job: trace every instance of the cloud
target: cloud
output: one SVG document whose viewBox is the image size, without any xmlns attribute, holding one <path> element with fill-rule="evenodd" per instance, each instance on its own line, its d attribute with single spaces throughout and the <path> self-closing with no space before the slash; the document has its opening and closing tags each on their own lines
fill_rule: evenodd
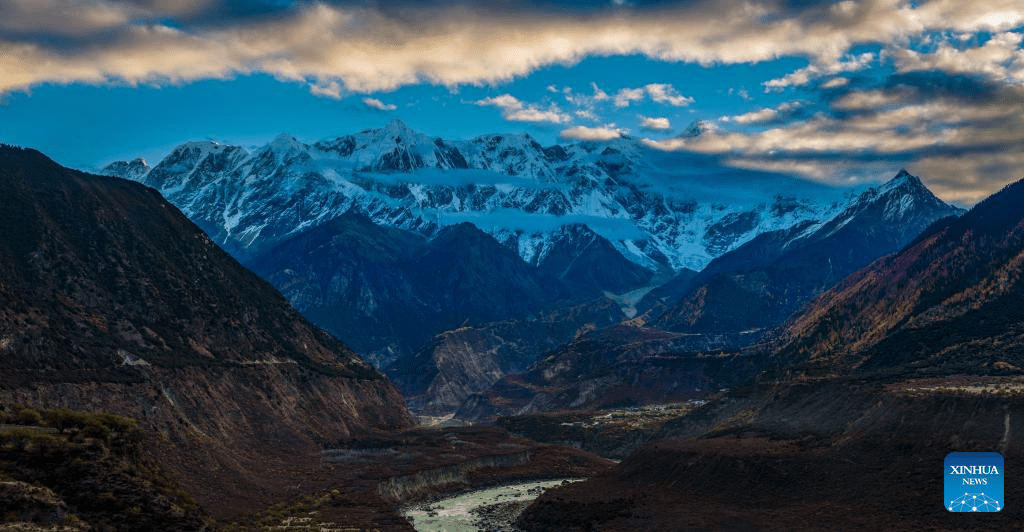
<svg viewBox="0 0 1024 532">
<path fill-rule="evenodd" d="M 189 16 L 210 9 L 214 2 L 210 0 L 163 0 L 135 1 L 83 0 L 3 0 L 0 4 L 0 38 L 20 36 L 39 36 L 72 38 L 87 36 L 118 29 L 137 22 L 152 22 L 162 19 Z"/>
<path fill-rule="evenodd" d="M 636 88 L 632 89 L 628 88 L 624 88 L 617 92 L 614 98 L 614 105 L 621 108 L 629 106 L 631 102 L 644 100 L 645 92 L 643 88 Z"/>
<path fill-rule="evenodd" d="M 174 1 L 134 2 L 107 0 L 79 0 L 71 4 L 54 0 L 7 0 L 0 8 L 0 92 L 23 89 L 42 83 L 172 83 L 258 72 L 322 87 L 336 81 L 348 92 L 366 93 L 425 83 L 449 86 L 501 83 L 551 65 L 572 65 L 589 56 L 641 55 L 655 60 L 707 64 L 749 63 L 789 56 L 807 57 L 819 68 L 839 62 L 854 44 L 895 42 L 927 32 L 1005 32 L 1024 24 L 1024 6 L 1017 0 L 974 2 L 935 0 L 914 4 L 898 0 L 864 0 L 825 6 L 816 3 L 757 0 L 741 3 L 719 0 L 642 4 L 623 9 L 614 6 L 587 8 L 584 14 L 538 2 L 515 10 L 497 10 L 482 2 L 460 2 L 452 4 L 299 2 L 278 8 L 262 7 L 271 14 L 254 15 L 218 2 L 191 1 L 176 9 Z M 204 23 L 206 13 L 220 14 L 215 23 Z M 677 106 L 685 101 L 667 94 L 665 101 Z"/>
<path fill-rule="evenodd" d="M 730 88 L 728 91 L 729 96 L 734 94 L 738 96 L 745 101 L 750 101 L 753 99 L 750 95 L 748 90 L 744 86 L 738 89 L 734 88 Z"/>
<path fill-rule="evenodd" d="M 386 104 L 378 99 L 369 97 L 365 97 L 362 101 L 366 106 L 383 111 L 392 111 L 397 109 L 397 105 L 393 104 Z"/>
<path fill-rule="evenodd" d="M 560 136 L 565 139 L 587 140 L 594 141 L 605 141 L 620 138 L 626 131 L 615 127 L 615 124 L 610 124 L 600 127 L 592 127 L 578 126 L 566 129 L 560 132 Z"/>
<path fill-rule="evenodd" d="M 667 104 L 678 107 L 687 106 L 695 102 L 694 98 L 681 95 L 675 88 L 668 84 L 649 84 L 644 87 L 647 93 L 654 102 Z"/>
<path fill-rule="evenodd" d="M 836 77 L 825 82 L 819 85 L 819 89 L 835 89 L 844 87 L 848 85 L 850 81 L 849 78 L 843 77 Z"/>
<path fill-rule="evenodd" d="M 739 115 L 721 117 L 720 122 L 730 122 L 745 125 L 770 123 L 793 118 L 805 107 L 806 103 L 798 100 L 781 104 L 775 108 L 765 108 Z"/>
<path fill-rule="evenodd" d="M 844 59 L 820 64 L 813 64 L 795 71 L 781 78 L 774 79 L 764 82 L 765 92 L 780 91 L 785 88 L 803 86 L 809 84 L 813 79 L 848 72 L 853 72 L 865 69 L 871 66 L 875 58 L 874 53 L 868 52 L 857 56 L 849 56 Z"/>
<path fill-rule="evenodd" d="M 653 102 L 666 104 L 678 107 L 687 106 L 694 103 L 694 98 L 681 95 L 672 85 L 667 84 L 651 83 L 639 88 L 624 88 L 619 90 L 615 95 L 613 100 L 616 107 L 622 108 L 627 107 L 633 102 L 640 101 L 649 96 Z"/>
<path fill-rule="evenodd" d="M 526 104 L 510 94 L 504 94 L 499 96 L 486 98 L 472 103 L 481 106 L 493 106 L 502 110 L 502 115 L 506 120 L 524 122 L 546 122 L 558 124 L 571 122 L 571 117 L 559 109 L 555 104 L 551 104 L 547 109 L 543 109 L 534 104 Z"/>
<path fill-rule="evenodd" d="M 599 121 L 600 117 L 597 113 L 597 107 L 612 98 L 595 83 L 591 81 L 590 86 L 592 91 L 591 95 L 577 93 L 569 86 L 564 87 L 561 91 L 566 102 L 576 107 L 576 109 L 573 114 L 578 117 L 593 121 Z"/>
<path fill-rule="evenodd" d="M 323 97 L 331 98 L 336 100 L 341 98 L 342 89 L 340 85 L 337 81 L 329 81 L 329 82 L 317 84 L 312 84 L 310 87 L 310 92 L 315 95 Z"/>
<path fill-rule="evenodd" d="M 947 40 L 939 44 L 933 52 L 921 52 L 906 48 L 892 47 L 886 51 L 886 57 L 891 59 L 898 72 L 942 71 L 951 74 L 979 75 L 994 81 L 1012 84 L 1024 84 L 1024 50 L 1020 47 L 1024 39 L 1024 34 L 1012 32 L 1005 32 L 994 35 L 981 46 L 964 48 Z"/>
<path fill-rule="evenodd" d="M 876 87 L 852 90 L 831 101 L 829 109 L 810 116 L 801 116 L 808 108 L 800 107 L 795 119 L 779 120 L 784 108 L 763 109 L 721 120 L 726 125 L 774 124 L 766 129 L 750 130 L 722 128 L 707 130 L 698 136 L 644 141 L 648 146 L 664 150 L 694 152 L 717 156 L 728 164 L 750 169 L 798 173 L 813 179 L 835 183 L 874 181 L 885 177 L 888 170 L 904 166 L 918 172 L 946 200 L 970 204 L 1020 176 L 1021 140 L 1024 136 L 1024 88 L 971 85 L 972 89 L 965 91 L 955 83 L 931 85 L 925 83 L 903 84 L 905 77 L 895 76 Z M 990 93 L 985 99 L 972 97 L 979 89 Z"/>
<path fill-rule="evenodd" d="M 664 131 L 671 130 L 671 125 L 668 118 L 663 118 L 641 117 L 641 128 L 652 131 Z"/>
</svg>

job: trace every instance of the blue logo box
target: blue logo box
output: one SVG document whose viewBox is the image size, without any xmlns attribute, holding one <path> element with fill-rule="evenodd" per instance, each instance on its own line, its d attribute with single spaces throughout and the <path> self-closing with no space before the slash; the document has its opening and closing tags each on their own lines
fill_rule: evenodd
<svg viewBox="0 0 1024 532">
<path fill-rule="evenodd" d="M 1004 506 L 1004 461 L 1001 454 L 994 452 L 954 452 L 947 455 L 944 462 L 944 505 L 949 512 L 1000 512 Z"/>
</svg>

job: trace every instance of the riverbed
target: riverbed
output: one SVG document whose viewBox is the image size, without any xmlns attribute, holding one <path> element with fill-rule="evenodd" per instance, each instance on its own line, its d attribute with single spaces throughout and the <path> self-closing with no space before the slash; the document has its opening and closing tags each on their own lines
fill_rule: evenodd
<svg viewBox="0 0 1024 532">
<path fill-rule="evenodd" d="M 477 532 L 482 530 L 503 532 L 508 531 L 517 531 L 514 522 L 523 509 L 546 490 L 564 483 L 574 482 L 583 479 L 562 479 L 511 484 L 472 492 L 440 500 L 408 506 L 402 510 L 402 514 L 407 517 L 418 532 Z"/>
</svg>

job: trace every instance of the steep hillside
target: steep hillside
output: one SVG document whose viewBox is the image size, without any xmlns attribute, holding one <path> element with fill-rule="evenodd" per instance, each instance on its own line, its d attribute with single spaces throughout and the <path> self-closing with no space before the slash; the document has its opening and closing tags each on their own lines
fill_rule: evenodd
<svg viewBox="0 0 1024 532">
<path fill-rule="evenodd" d="M 0 402 L 106 410 L 138 419 L 149 432 L 162 434 L 166 443 L 152 449 L 182 472 L 182 480 L 204 503 L 219 502 L 218 511 L 230 511 L 232 501 L 273 491 L 274 481 L 264 490 L 253 490 L 271 468 L 286 470 L 324 442 L 377 430 L 407 427 L 412 422 L 399 393 L 378 373 L 337 340 L 305 321 L 270 285 L 239 265 L 155 191 L 130 181 L 90 175 L 62 168 L 36 151 L 5 147 L 0 148 L 0 185 L 6 198 L 0 209 L 0 224 L 9 229 L 0 235 L 0 379 Z"/>
<path fill-rule="evenodd" d="M 960 218 L 938 221 L 904 250 L 854 274 L 823 295 L 790 324 L 786 332 L 790 340 L 782 353 L 788 358 L 828 366 L 880 368 L 914 367 L 933 371 L 970 373 L 1017 370 L 1024 366 L 1024 308 L 1020 304 L 1024 291 L 1021 273 L 1024 262 L 1024 182 L 1017 182 L 981 202 Z"/>
</svg>

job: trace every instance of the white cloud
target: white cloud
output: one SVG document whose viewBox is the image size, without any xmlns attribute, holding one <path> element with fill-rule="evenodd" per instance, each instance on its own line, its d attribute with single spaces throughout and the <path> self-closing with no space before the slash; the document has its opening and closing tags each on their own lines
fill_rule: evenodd
<svg viewBox="0 0 1024 532">
<path fill-rule="evenodd" d="M 694 98 L 681 95 L 672 85 L 667 84 L 651 83 L 639 88 L 624 88 L 619 90 L 614 97 L 614 103 L 616 107 L 622 108 L 627 107 L 633 102 L 640 101 L 647 97 L 657 103 L 661 103 L 679 107 L 686 106 L 694 103 Z"/>
<path fill-rule="evenodd" d="M 397 109 L 397 105 L 393 104 L 386 104 L 378 99 L 369 97 L 365 97 L 362 101 L 366 106 L 383 111 L 392 111 Z"/>
<path fill-rule="evenodd" d="M 551 104 L 547 109 L 543 109 L 534 104 L 526 104 L 510 94 L 504 94 L 499 96 L 486 98 L 472 103 L 482 106 L 493 106 L 501 109 L 503 118 L 510 121 L 531 122 L 567 123 L 571 121 L 571 117 L 559 109 L 555 104 Z"/>
<path fill-rule="evenodd" d="M 875 54 L 868 52 L 857 56 L 849 56 L 841 60 L 818 64 L 813 64 L 795 71 L 781 78 L 774 79 L 764 82 L 765 92 L 780 91 L 786 88 L 806 85 L 816 78 L 843 73 L 863 70 L 871 66 L 875 59 Z"/>
<path fill-rule="evenodd" d="M 663 117 L 659 118 L 647 117 L 641 117 L 641 128 L 654 131 L 666 131 L 671 129 L 671 125 L 669 119 Z"/>
<path fill-rule="evenodd" d="M 832 89 L 841 88 L 847 86 L 850 82 L 849 78 L 841 77 L 837 77 L 827 81 L 818 86 L 822 89 Z"/>
<path fill-rule="evenodd" d="M 310 92 L 315 95 L 325 97 L 331 98 L 336 100 L 341 98 L 342 89 L 338 81 L 332 81 L 317 84 L 315 83 L 310 86 Z"/>
<path fill-rule="evenodd" d="M 727 91 L 729 95 L 734 95 L 734 94 L 738 96 L 745 101 L 750 101 L 753 99 L 750 95 L 748 90 L 745 87 L 737 89 L 735 88 L 731 88 Z"/>
<path fill-rule="evenodd" d="M 722 117 L 719 121 L 726 122 L 733 122 L 741 124 L 763 123 L 775 120 L 779 117 L 779 113 L 776 109 L 768 108 L 758 110 L 739 115 Z"/>
<path fill-rule="evenodd" d="M 775 108 L 765 108 L 739 115 L 721 117 L 720 121 L 728 123 L 730 122 L 745 125 L 766 123 L 790 117 L 805 106 L 805 102 L 798 100 L 781 104 Z"/>
<path fill-rule="evenodd" d="M 574 92 L 572 88 L 567 86 L 562 89 L 562 91 L 565 101 L 577 108 L 573 113 L 578 117 L 594 121 L 600 121 L 596 108 L 604 102 L 609 100 L 610 96 L 605 92 L 595 83 L 591 81 L 590 86 L 593 94 L 589 95 Z"/>
<path fill-rule="evenodd" d="M 668 84 L 647 84 L 644 88 L 653 101 L 659 103 L 665 103 L 674 106 L 679 107 L 688 106 L 696 101 L 691 97 L 681 95 L 675 88 Z"/>
<path fill-rule="evenodd" d="M 601 127 L 592 127 L 578 126 L 566 129 L 560 132 L 560 136 L 565 139 L 569 139 L 599 141 L 605 141 L 615 139 L 621 137 L 626 131 L 615 127 L 615 124 L 609 124 Z"/>
<path fill-rule="evenodd" d="M 621 108 L 629 106 L 631 102 L 643 100 L 645 96 L 645 92 L 643 88 L 637 88 L 633 89 L 625 88 L 617 92 L 614 98 L 614 105 Z"/>
</svg>

